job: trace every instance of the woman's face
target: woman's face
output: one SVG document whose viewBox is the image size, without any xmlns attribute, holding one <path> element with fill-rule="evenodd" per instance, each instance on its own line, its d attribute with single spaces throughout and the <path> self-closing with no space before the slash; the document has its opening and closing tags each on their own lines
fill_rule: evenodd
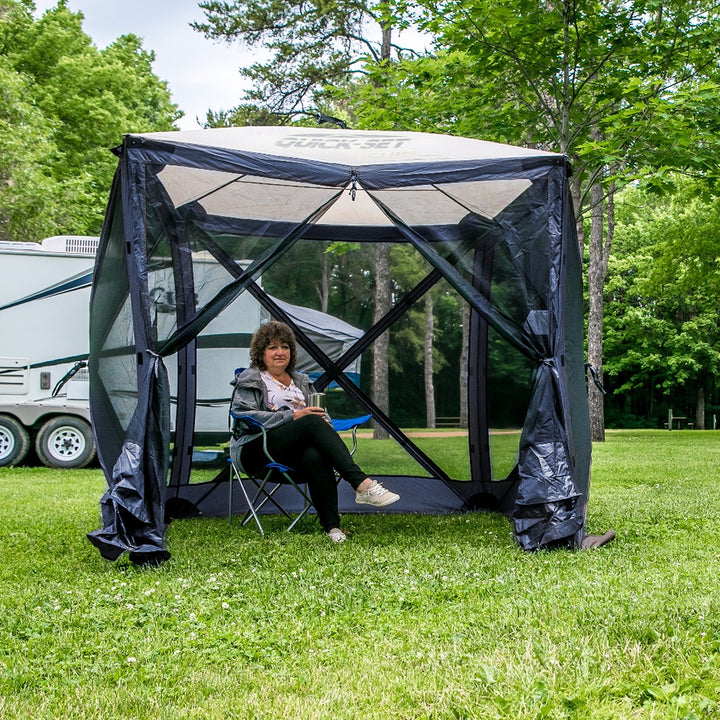
<svg viewBox="0 0 720 720">
<path fill-rule="evenodd" d="M 270 374 L 277 376 L 284 372 L 291 358 L 291 351 L 289 345 L 275 338 L 265 349 L 263 355 L 263 363 Z"/>
</svg>

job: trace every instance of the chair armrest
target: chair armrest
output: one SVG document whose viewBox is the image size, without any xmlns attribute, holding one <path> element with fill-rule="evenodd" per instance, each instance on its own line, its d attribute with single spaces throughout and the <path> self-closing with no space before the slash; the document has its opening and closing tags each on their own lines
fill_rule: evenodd
<svg viewBox="0 0 720 720">
<path fill-rule="evenodd" d="M 232 431 L 233 437 L 236 437 L 236 428 L 239 423 L 244 423 L 250 432 L 255 432 L 261 434 L 262 438 L 263 452 L 271 464 L 276 462 L 270 453 L 267 446 L 267 431 L 263 423 L 258 420 L 254 417 L 249 415 L 239 415 L 231 411 L 229 415 L 232 422 Z"/>
<path fill-rule="evenodd" d="M 249 415 L 239 415 L 230 411 L 230 415 L 233 435 L 235 434 L 238 424 L 242 423 L 251 432 L 261 433 L 265 434 L 266 430 L 263 424 L 255 418 Z"/>
<path fill-rule="evenodd" d="M 338 432 L 340 432 L 354 429 L 368 421 L 371 417 L 371 414 L 347 419 L 332 419 L 331 421 L 334 429 Z"/>
</svg>

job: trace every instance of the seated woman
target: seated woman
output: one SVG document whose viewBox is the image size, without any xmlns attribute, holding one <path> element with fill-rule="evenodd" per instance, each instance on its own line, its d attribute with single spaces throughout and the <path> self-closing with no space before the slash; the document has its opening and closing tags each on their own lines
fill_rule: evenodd
<svg viewBox="0 0 720 720">
<path fill-rule="evenodd" d="M 252 338 L 250 348 L 251 367 L 237 374 L 233 382 L 235 388 L 231 407 L 234 414 L 252 416 L 264 425 L 267 432 L 267 447 L 274 459 L 293 468 L 307 484 L 319 520 L 328 537 L 335 543 L 345 542 L 346 537 L 340 527 L 335 471 L 355 489 L 355 503 L 384 507 L 397 501 L 400 497 L 368 477 L 353 460 L 343 440 L 333 428 L 323 408 L 308 405 L 314 388 L 307 374 L 295 372 L 296 342 L 292 330 L 283 323 L 273 321 L 262 325 Z M 242 466 L 255 473 L 267 463 L 263 449 L 261 435 L 241 428 L 231 441 L 230 450 L 232 456 L 239 459 Z"/>
</svg>

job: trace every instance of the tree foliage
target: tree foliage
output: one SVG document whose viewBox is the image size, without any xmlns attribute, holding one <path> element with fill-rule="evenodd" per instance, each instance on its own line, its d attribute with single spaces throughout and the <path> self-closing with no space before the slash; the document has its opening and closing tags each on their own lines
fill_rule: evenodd
<svg viewBox="0 0 720 720">
<path fill-rule="evenodd" d="M 652 179 L 657 183 L 668 177 L 667 168 L 692 170 L 710 177 L 717 176 L 717 72 L 720 53 L 716 42 L 720 19 L 714 2 L 673 2 L 664 4 L 651 0 L 608 0 L 587 4 L 565 0 L 555 3 L 532 3 L 525 0 L 431 0 L 428 4 L 427 26 L 437 34 L 439 46 L 452 51 L 461 50 L 466 63 L 445 64 L 459 73 L 448 85 L 446 96 L 458 110 L 448 113 L 447 104 L 437 103 L 446 116 L 460 115 L 458 99 L 461 95 L 481 136 L 559 151 L 571 158 L 575 171 L 573 188 L 578 222 L 586 212 L 590 218 L 588 265 L 588 357 L 602 378 L 603 350 L 603 289 L 613 234 L 613 194 L 618 186 L 635 178 Z M 593 439 L 604 440 L 603 400 L 593 386 L 590 390 Z M 579 221 L 581 239 L 585 231 Z"/>
<path fill-rule="evenodd" d="M 31 238 L 51 234 L 52 224 L 49 220 L 58 204 L 57 190 L 45 166 L 45 159 L 54 149 L 48 138 L 52 132 L 52 125 L 28 99 L 28 79 L 10 67 L 6 59 L 0 56 L 0 240 L 9 240 L 22 237 L 26 232 Z"/>
<path fill-rule="evenodd" d="M 167 85 L 152 73 L 153 53 L 143 50 L 140 39 L 132 35 L 123 36 L 101 51 L 82 30 L 83 14 L 70 12 L 64 0 L 37 20 L 32 17 L 30 4 L 13 0 L 0 0 L 0 73 L 4 78 L 0 104 L 0 121 L 3 131 L 0 171 L 5 179 L 0 195 L 0 231 L 6 239 L 35 240 L 53 233 L 98 234 L 117 159 L 108 150 L 119 143 L 125 133 L 171 129 L 180 112 L 171 102 Z"/>
<path fill-rule="evenodd" d="M 291 116 L 297 112 L 326 106 L 328 88 L 346 85 L 354 77 L 366 74 L 369 66 L 413 55 L 413 50 L 399 46 L 393 39 L 393 33 L 407 28 L 411 22 L 413 5 L 405 0 L 392 0 L 339 2 L 335 0 L 236 0 L 232 1 L 206 0 L 199 5 L 205 11 L 206 21 L 193 24 L 195 28 L 209 38 L 242 43 L 258 51 L 259 61 L 239 71 L 253 83 L 241 105 L 229 112 L 232 117 L 258 124 L 267 118 L 267 113 Z"/>
<path fill-rule="evenodd" d="M 623 410 L 655 427 L 668 406 L 690 411 L 706 395 L 717 402 L 718 384 L 716 379 L 720 371 L 720 210 L 717 197 L 707 193 L 706 187 L 697 181 L 674 179 L 679 190 L 671 197 L 653 195 L 631 187 L 625 191 L 618 209 L 618 241 L 609 265 L 609 280 L 606 292 L 606 364 L 616 399 L 629 399 L 626 404 L 616 404 L 616 415 Z"/>
</svg>

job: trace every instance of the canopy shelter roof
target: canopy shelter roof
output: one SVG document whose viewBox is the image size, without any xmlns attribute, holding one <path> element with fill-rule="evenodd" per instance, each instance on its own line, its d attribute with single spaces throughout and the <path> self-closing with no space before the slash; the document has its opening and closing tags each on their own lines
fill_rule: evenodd
<svg viewBox="0 0 720 720">
<path fill-rule="evenodd" d="M 324 371 L 317 382 L 321 389 L 334 382 L 361 413 L 368 412 L 418 464 L 420 470 L 394 479 L 403 498 L 394 511 L 454 512 L 492 505 L 513 514 L 517 540 L 527 549 L 580 542 L 589 473 L 589 439 L 583 367 L 580 265 L 568 188 L 569 167 L 564 156 L 470 139 L 419 133 L 246 127 L 126 136 L 122 149 L 99 250 L 91 312 L 91 401 L 101 462 L 110 487 L 103 501 L 105 527 L 90 537 L 107 557 L 123 552 L 164 553 L 165 478 L 170 464 L 170 496 L 190 500 L 201 512 L 212 513 L 219 494 L 190 481 L 198 376 L 203 374 L 203 336 L 235 307 L 240 297 L 252 295 L 270 315 L 294 325 L 300 345 Z M 404 435 L 388 410 L 375 405 L 367 388 L 348 378 L 380 337 L 390 337 L 432 288 L 441 288 L 454 307 L 470 307 L 467 384 L 469 477 L 455 477 Z M 516 464 L 502 478 L 494 477 L 490 457 L 488 400 L 497 390 L 492 378 L 516 363 L 529 367 Z M 282 308 L 302 296 L 301 288 L 331 262 L 329 301 L 339 324 L 363 327 L 362 335 L 330 357 Z M 404 266 L 424 268 L 406 288 L 401 262 L 389 306 L 363 317 L 371 301 L 348 290 L 356 284 L 371 296 L 375 269 L 361 247 L 389 245 L 408 248 Z M 160 285 L 173 288 L 172 310 L 159 323 L 150 292 Z M 175 433 L 172 463 L 167 453 L 171 423 Z M 165 358 L 172 366 L 171 388 L 165 378 Z M 133 487 L 130 501 L 120 489 Z"/>
<path fill-rule="evenodd" d="M 160 143 L 183 144 L 202 148 L 288 159 L 306 160 L 353 167 L 428 164 L 471 161 L 477 159 L 484 161 L 546 157 L 559 157 L 554 153 L 462 137 L 419 132 L 330 130 L 282 126 L 252 126 L 194 130 L 179 132 L 159 132 L 127 137 L 144 138 Z"/>
</svg>

